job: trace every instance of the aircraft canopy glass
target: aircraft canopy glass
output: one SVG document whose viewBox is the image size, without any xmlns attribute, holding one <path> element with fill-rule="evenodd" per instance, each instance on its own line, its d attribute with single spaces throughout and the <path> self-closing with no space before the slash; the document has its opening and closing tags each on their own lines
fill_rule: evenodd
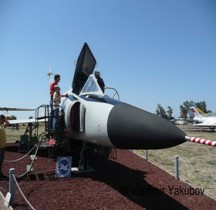
<svg viewBox="0 0 216 210">
<path fill-rule="evenodd" d="M 91 74 L 83 87 L 82 91 L 81 89 L 80 95 L 93 94 L 98 94 L 103 95 L 103 93 L 97 82 L 96 78 L 92 75 Z"/>
</svg>

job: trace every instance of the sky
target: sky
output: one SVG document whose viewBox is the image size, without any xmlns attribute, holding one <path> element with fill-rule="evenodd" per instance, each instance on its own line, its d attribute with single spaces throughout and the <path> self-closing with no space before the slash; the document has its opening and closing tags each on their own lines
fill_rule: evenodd
<svg viewBox="0 0 216 210">
<path fill-rule="evenodd" d="M 36 108 L 43 104 L 49 104 L 49 87 L 50 81 L 48 75 L 49 68 L 55 74 L 61 74 L 60 88 L 62 93 L 68 90 L 71 86 L 77 58 L 84 43 L 87 42 L 97 61 L 96 70 L 100 71 L 107 87 L 117 88 L 121 101 L 125 102 L 150 112 L 155 113 L 159 103 L 166 111 L 168 106 L 172 108 L 174 117 L 179 117 L 180 107 L 185 101 L 206 102 L 207 109 L 216 113 L 216 0 L 210 0 L 97 0 L 36 0 L 0 0 L 0 88 L 1 94 L 0 107 Z M 34 116 L 34 112 L 9 112 L 19 119 Z"/>
</svg>

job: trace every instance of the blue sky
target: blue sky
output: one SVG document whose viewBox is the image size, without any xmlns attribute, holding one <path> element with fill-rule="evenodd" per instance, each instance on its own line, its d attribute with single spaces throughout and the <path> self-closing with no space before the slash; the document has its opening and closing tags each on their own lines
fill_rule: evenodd
<svg viewBox="0 0 216 210">
<path fill-rule="evenodd" d="M 180 111 L 179 107 L 185 100 L 192 100 L 196 102 L 205 101 L 208 109 L 216 113 L 216 0 L 117 0 L 61 0 L 36 0 L 0 0 L 0 38 L 1 106 L 35 108 L 43 104 L 49 103 L 49 78 L 47 74 L 50 66 L 53 73 L 61 73 L 60 91 L 64 92 L 70 88 L 75 67 L 75 62 L 84 43 L 88 43 L 97 61 L 96 69 L 100 70 L 103 78 L 107 86 L 116 88 L 120 94 L 121 100 L 148 111 L 155 113 L 158 103 L 166 109 L 168 105 L 173 108 L 174 116 L 178 117 Z M 35 114 L 11 112 L 16 115 L 18 119 Z"/>
</svg>

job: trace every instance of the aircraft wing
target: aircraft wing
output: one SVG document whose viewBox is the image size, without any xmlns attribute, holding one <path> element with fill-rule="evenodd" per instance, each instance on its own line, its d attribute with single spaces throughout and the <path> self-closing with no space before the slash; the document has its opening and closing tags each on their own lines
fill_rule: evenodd
<svg viewBox="0 0 216 210">
<path fill-rule="evenodd" d="M 216 119 L 215 122 L 205 121 L 202 123 L 198 123 L 193 126 L 200 127 L 216 127 Z"/>
<path fill-rule="evenodd" d="M 44 122 L 44 119 L 37 120 L 37 121 L 34 119 L 22 119 L 20 120 L 8 120 L 11 125 L 16 124 L 33 123 L 38 122 Z"/>
<path fill-rule="evenodd" d="M 92 74 L 96 64 L 96 60 L 89 47 L 87 44 L 88 43 L 84 43 L 83 47 L 78 58 L 74 75 L 72 85 L 73 90 L 72 92 L 78 95 L 79 95 L 80 92 L 88 78 L 90 74 Z"/>
<path fill-rule="evenodd" d="M 36 109 L 30 109 L 22 108 L 18 108 L 4 107 L 0 107 L 0 111 L 33 111 Z"/>
</svg>

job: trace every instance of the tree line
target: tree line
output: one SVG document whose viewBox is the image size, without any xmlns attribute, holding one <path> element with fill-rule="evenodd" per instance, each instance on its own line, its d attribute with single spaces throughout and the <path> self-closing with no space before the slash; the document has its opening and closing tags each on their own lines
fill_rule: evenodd
<svg viewBox="0 0 216 210">
<path fill-rule="evenodd" d="M 190 101 L 186 101 L 181 105 L 180 106 L 180 115 L 179 117 L 187 119 L 187 114 L 188 110 L 190 107 L 195 106 L 201 110 L 205 113 L 210 113 L 213 111 L 207 110 L 207 106 L 205 101 L 198 102 Z M 168 120 L 170 120 L 174 119 L 173 114 L 173 110 L 170 105 L 169 107 L 168 105 L 167 110 L 163 109 L 165 108 L 160 105 L 162 104 L 158 104 L 157 107 L 156 111 L 156 115 L 157 115 Z"/>
</svg>

